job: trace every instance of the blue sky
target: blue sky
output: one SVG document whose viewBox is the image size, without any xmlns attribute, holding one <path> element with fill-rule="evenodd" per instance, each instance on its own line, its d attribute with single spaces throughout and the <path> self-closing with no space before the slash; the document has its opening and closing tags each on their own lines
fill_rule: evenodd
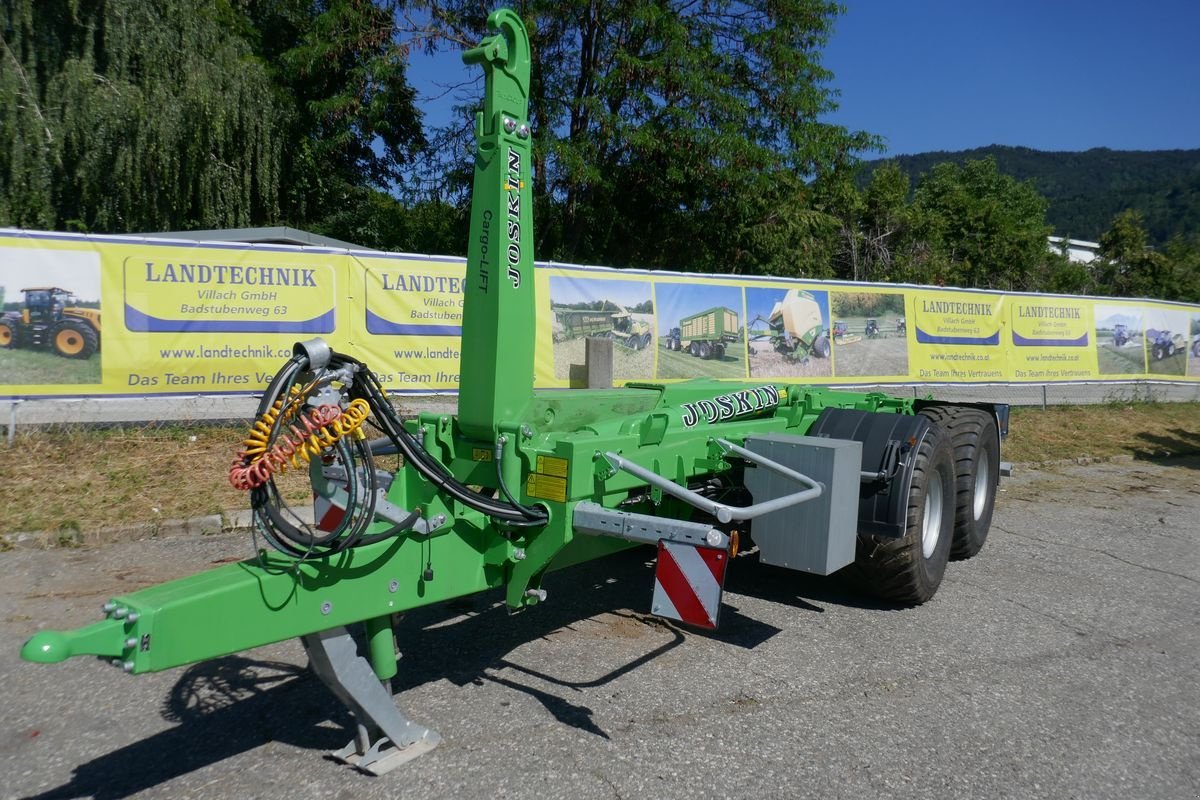
<svg viewBox="0 0 1200 800">
<path fill-rule="evenodd" d="M 1140 4 L 1104 0 L 843 0 L 847 8 L 823 54 L 823 64 L 831 70 L 840 108 L 826 120 L 885 137 L 890 155 L 1004 144 L 1047 150 L 1200 148 L 1200 0 L 1149 0 Z M 450 118 L 450 100 L 432 98 L 443 91 L 434 84 L 463 80 L 458 54 L 443 54 L 433 59 L 414 54 L 410 77 L 421 96 L 428 125 L 441 124 Z"/>
</svg>

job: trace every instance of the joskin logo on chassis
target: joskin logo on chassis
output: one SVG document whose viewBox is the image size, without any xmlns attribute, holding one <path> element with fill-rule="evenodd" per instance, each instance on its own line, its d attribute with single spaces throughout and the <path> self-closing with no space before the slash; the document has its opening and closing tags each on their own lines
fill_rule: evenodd
<svg viewBox="0 0 1200 800">
<path fill-rule="evenodd" d="M 682 404 L 683 415 L 682 424 L 687 428 L 691 428 L 702 422 L 710 424 L 755 414 L 775 408 L 780 402 L 780 393 L 774 385 L 765 385 L 718 396 L 710 399 Z"/>
<path fill-rule="evenodd" d="M 507 235 L 508 243 L 506 253 L 508 265 L 507 274 L 515 290 L 520 287 L 522 275 L 520 270 L 521 250 L 521 224 L 520 220 L 521 206 L 520 188 L 522 184 L 521 177 L 521 152 L 511 147 L 508 152 L 505 187 L 507 191 Z"/>
<path fill-rule="evenodd" d="M 146 332 L 273 333 L 331 333 L 334 328 L 335 270 L 328 264 L 265 253 L 236 254 L 220 251 L 207 252 L 189 250 L 187 259 L 130 257 L 124 262 L 125 323 L 130 331 Z"/>
</svg>

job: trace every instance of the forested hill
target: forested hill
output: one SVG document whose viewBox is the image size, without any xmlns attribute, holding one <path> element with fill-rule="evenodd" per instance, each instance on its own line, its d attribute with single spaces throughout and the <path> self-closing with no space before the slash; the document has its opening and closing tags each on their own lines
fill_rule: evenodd
<svg viewBox="0 0 1200 800">
<path fill-rule="evenodd" d="M 914 188 L 921 173 L 929 173 L 936 164 L 944 162 L 957 163 L 994 156 L 1000 171 L 1022 181 L 1032 179 L 1037 190 L 1050 201 L 1046 220 L 1055 227 L 1055 234 L 1094 241 L 1110 227 L 1114 216 L 1129 207 L 1143 213 L 1150 242 L 1161 247 L 1175 234 L 1200 234 L 1200 150 L 1122 151 L 1099 148 L 1081 152 L 1045 152 L 1024 147 L 992 146 L 956 152 L 939 151 L 897 157 L 868 163 L 868 170 L 879 164 L 894 160 L 909 176 Z"/>
</svg>

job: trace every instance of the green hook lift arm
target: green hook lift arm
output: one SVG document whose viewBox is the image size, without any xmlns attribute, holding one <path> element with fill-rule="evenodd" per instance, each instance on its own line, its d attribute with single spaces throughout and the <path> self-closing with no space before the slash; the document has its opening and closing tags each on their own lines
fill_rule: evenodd
<svg viewBox="0 0 1200 800">
<path fill-rule="evenodd" d="M 531 172 L 531 136 L 528 118 L 528 91 L 530 76 L 530 47 L 525 27 L 515 12 L 503 8 L 489 15 L 488 26 L 497 32 L 463 55 L 464 63 L 481 65 L 485 74 L 484 105 L 475 122 L 476 151 L 464 304 L 458 416 L 462 432 L 469 437 L 494 443 L 501 423 L 522 421 L 533 396 L 535 325 Z"/>
</svg>

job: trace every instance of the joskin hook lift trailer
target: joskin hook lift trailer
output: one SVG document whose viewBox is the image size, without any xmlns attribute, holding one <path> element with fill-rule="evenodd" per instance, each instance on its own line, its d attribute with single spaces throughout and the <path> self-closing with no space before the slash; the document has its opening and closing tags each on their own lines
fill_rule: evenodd
<svg viewBox="0 0 1200 800">
<path fill-rule="evenodd" d="M 250 559 L 109 600 L 102 621 L 70 632 L 40 631 L 23 646 L 22 657 L 40 663 L 93 654 L 133 674 L 164 670 L 299 636 L 315 672 L 355 715 L 357 735 L 338 756 L 370 772 L 381 773 L 436 746 L 440 736 L 397 710 L 389 686 L 398 668 L 392 622 L 397 613 L 502 586 L 508 608 L 516 612 L 548 600 L 540 582 L 547 571 L 647 543 L 659 548 L 652 606 L 656 613 L 703 627 L 716 627 L 726 563 L 741 550 L 757 547 L 760 562 L 824 575 L 852 565 L 870 590 L 906 604 L 927 601 L 939 586 L 949 555 L 973 556 L 987 535 L 998 476 L 1000 430 L 1007 421 L 1006 407 L 942 405 L 869 393 L 697 380 L 667 385 L 637 383 L 611 390 L 533 391 L 535 318 L 530 177 L 531 143 L 527 114 L 530 50 L 525 28 L 514 12 L 499 9 L 488 18 L 493 34 L 463 57 L 486 73 L 483 112 L 477 115 L 472 217 L 457 416 L 429 413 L 401 422 L 369 367 L 314 340 L 303 342 L 269 385 L 230 478 L 249 492 L 258 530 L 272 546 Z M 283 471 L 308 469 L 319 521 L 307 527 L 288 514 L 275 482 Z M 401 454 L 394 474 L 374 458 L 384 452 Z M 362 651 L 346 627 L 359 622 L 366 629 Z"/>
</svg>

